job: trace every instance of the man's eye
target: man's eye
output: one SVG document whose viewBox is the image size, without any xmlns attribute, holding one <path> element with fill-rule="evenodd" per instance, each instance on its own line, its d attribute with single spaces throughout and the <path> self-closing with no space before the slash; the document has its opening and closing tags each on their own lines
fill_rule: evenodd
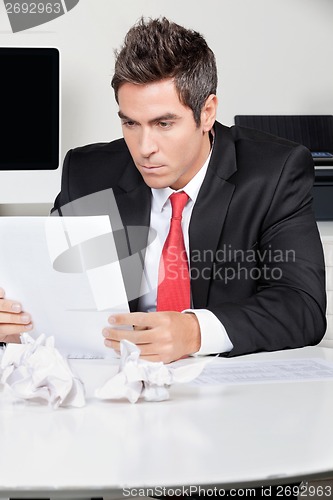
<svg viewBox="0 0 333 500">
<path fill-rule="evenodd" d="M 162 122 L 158 122 L 158 125 L 162 128 L 166 129 L 171 127 L 172 125 L 172 123 L 170 122 L 160 121 Z"/>
<path fill-rule="evenodd" d="M 127 127 L 129 128 L 133 128 L 135 126 L 135 122 L 133 121 L 126 121 L 122 123 L 122 125 Z"/>
</svg>

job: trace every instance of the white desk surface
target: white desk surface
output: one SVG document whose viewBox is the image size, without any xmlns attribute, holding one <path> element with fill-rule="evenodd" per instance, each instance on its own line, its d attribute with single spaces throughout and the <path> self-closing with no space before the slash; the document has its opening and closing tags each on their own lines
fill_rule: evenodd
<svg viewBox="0 0 333 500">
<path fill-rule="evenodd" d="M 126 401 L 103 402 L 90 398 L 83 409 L 65 408 L 53 411 L 46 407 L 23 403 L 8 403 L 0 396 L 0 497 L 38 498 L 51 496 L 55 498 L 89 498 L 117 492 L 123 487 L 136 487 L 193 485 L 229 487 L 240 487 L 287 482 L 333 475 L 333 381 L 313 381 L 240 385 L 197 386 L 181 385 L 171 388 L 171 400 L 159 403 L 148 403 L 143 401 L 133 405 Z M 333 349 L 309 347 L 302 349 L 252 355 L 236 358 L 247 360 L 316 357 L 333 361 Z M 87 393 L 107 376 L 104 361 L 82 360 L 73 362 L 76 368 L 92 384 Z M 219 358 L 221 363 L 229 363 L 228 359 Z"/>
</svg>

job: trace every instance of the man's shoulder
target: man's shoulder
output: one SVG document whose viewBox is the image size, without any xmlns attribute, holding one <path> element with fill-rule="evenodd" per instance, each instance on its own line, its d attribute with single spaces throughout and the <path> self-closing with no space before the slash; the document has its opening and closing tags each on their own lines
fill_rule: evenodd
<svg viewBox="0 0 333 500">
<path fill-rule="evenodd" d="M 299 158 L 301 163 L 305 161 L 308 167 L 310 164 L 313 168 L 313 162 L 310 151 L 305 146 L 287 139 L 263 131 L 236 125 L 227 128 L 230 137 L 234 145 L 238 165 L 245 162 L 247 165 L 254 161 L 258 167 L 262 165 L 265 170 L 276 169 L 277 164 L 283 165 L 290 158 Z"/>
<path fill-rule="evenodd" d="M 239 180 L 243 176 L 252 178 L 256 175 L 259 178 L 269 182 L 279 179 L 282 172 L 287 166 L 286 171 L 305 173 L 309 178 L 313 176 L 313 162 L 310 151 L 304 146 L 280 137 L 269 134 L 265 132 L 240 126 L 236 126 L 227 127 L 218 123 L 215 127 L 217 139 L 215 160 L 218 164 L 217 158 L 223 158 L 224 151 L 228 151 L 229 164 L 232 158 L 233 168 L 229 168 L 229 174 L 236 175 Z M 226 169 L 224 160 L 222 177 L 227 178 Z"/>
<path fill-rule="evenodd" d="M 247 142 L 253 145 L 257 145 L 261 147 L 274 145 L 278 147 L 279 146 L 283 149 L 293 149 L 300 146 L 300 144 L 278 136 L 259 130 L 253 129 L 246 127 L 235 125 L 229 128 L 236 143 L 242 144 Z"/>
<path fill-rule="evenodd" d="M 94 143 L 74 148 L 70 151 L 71 156 L 77 157 L 81 159 L 95 158 L 98 157 L 100 158 L 104 156 L 109 158 L 113 155 L 121 155 L 125 157 L 130 157 L 130 154 L 125 142 L 123 138 L 117 139 L 110 142 L 106 142 Z"/>
<path fill-rule="evenodd" d="M 119 139 L 108 143 L 98 143 L 77 147 L 68 151 L 63 164 L 62 183 L 61 194 L 58 198 L 58 204 L 63 205 L 74 199 L 107 189 L 118 190 L 118 184 L 124 173 L 130 171 L 135 173 L 137 172 L 128 149 L 123 139 Z"/>
</svg>

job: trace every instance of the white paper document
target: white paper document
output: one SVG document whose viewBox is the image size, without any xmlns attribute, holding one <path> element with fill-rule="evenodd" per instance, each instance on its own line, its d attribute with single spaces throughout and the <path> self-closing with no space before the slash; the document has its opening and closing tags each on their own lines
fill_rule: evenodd
<svg viewBox="0 0 333 500">
<path fill-rule="evenodd" d="M 200 376 L 191 383 L 198 384 L 238 384 L 257 383 L 288 382 L 318 380 L 333 380 L 333 363 L 318 358 L 305 358 L 303 359 L 291 359 L 259 361 L 231 361 L 229 362 L 224 360 L 220 362 L 214 361 L 206 366 Z"/>
<path fill-rule="evenodd" d="M 62 354 L 71 357 L 107 357 L 113 355 L 113 351 L 105 347 L 101 329 L 108 325 L 107 318 L 113 312 L 129 312 L 128 303 L 120 266 L 118 259 L 109 217 L 103 215 L 87 217 L 0 217 L 0 286 L 5 289 L 6 297 L 20 302 L 25 310 L 31 314 L 34 327 L 32 335 L 36 338 L 41 334 L 54 337 L 56 346 Z"/>
</svg>

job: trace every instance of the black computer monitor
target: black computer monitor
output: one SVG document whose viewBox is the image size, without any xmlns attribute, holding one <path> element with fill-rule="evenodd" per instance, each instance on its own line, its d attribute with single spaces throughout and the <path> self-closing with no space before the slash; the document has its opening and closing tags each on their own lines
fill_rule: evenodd
<svg viewBox="0 0 333 500">
<path fill-rule="evenodd" d="M 0 137 L 0 170 L 53 170 L 59 167 L 59 52 L 57 48 L 26 47 L 0 47 L 0 89 L 1 103 L 0 116 L 2 123 Z"/>
</svg>

